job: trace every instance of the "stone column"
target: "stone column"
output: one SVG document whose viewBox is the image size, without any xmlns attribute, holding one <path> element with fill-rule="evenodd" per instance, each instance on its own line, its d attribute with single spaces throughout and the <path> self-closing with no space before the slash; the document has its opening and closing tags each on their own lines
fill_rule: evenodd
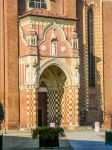
<svg viewBox="0 0 112 150">
<path fill-rule="evenodd" d="M 26 64 L 27 70 L 26 74 L 27 80 L 26 79 L 27 83 L 26 82 L 27 86 L 26 84 L 27 88 L 27 92 L 28 90 L 27 95 L 28 99 L 27 100 L 27 128 L 32 128 L 37 126 L 37 104 L 38 106 L 37 102 L 38 90 L 37 86 L 38 88 L 37 73 L 37 57 L 35 56 L 28 56 L 26 59 Z"/>
<path fill-rule="evenodd" d="M 78 57 L 75 61 L 75 126 L 78 127 L 79 125 L 79 110 L 80 112 L 79 108 L 80 110 L 79 105 L 79 96 L 80 82 L 80 76 L 79 67 L 80 61 Z"/>
</svg>

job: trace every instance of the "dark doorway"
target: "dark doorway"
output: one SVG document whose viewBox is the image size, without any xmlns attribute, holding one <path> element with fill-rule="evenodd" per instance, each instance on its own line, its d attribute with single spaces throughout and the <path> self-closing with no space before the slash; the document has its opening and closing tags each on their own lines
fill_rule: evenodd
<svg viewBox="0 0 112 150">
<path fill-rule="evenodd" d="M 42 110 L 40 109 L 38 109 L 38 127 L 41 127 L 42 125 Z"/>
<path fill-rule="evenodd" d="M 45 92 L 39 92 L 38 95 L 38 126 L 46 126 L 47 124 L 47 93 Z"/>
</svg>

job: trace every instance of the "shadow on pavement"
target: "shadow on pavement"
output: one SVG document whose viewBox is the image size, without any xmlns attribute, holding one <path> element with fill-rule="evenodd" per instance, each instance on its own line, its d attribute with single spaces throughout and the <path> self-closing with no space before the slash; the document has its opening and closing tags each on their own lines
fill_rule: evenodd
<svg viewBox="0 0 112 150">
<path fill-rule="evenodd" d="M 3 137 L 3 150 L 40 150 L 45 150 L 44 148 L 39 149 L 39 143 L 38 140 L 32 140 L 32 138 L 30 137 L 25 137 L 11 136 L 7 136 L 9 135 Z M 59 149 L 64 150 L 73 150 L 70 145 L 68 140 L 64 138 L 65 139 L 60 139 L 59 146 L 60 144 L 60 148 Z M 54 150 L 59 150 L 57 149 L 59 148 L 54 148 Z M 47 150 L 51 150 L 52 149 L 47 149 Z"/>
<path fill-rule="evenodd" d="M 104 141 L 87 141 L 86 139 L 84 140 L 71 140 L 69 141 L 72 146 L 74 150 L 112 150 L 112 146 L 108 145 L 106 145 Z"/>
</svg>

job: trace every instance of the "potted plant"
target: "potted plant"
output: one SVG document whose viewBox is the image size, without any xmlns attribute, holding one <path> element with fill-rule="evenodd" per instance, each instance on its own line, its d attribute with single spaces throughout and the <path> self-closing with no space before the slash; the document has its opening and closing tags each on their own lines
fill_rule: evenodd
<svg viewBox="0 0 112 150">
<path fill-rule="evenodd" d="M 112 112 L 111 111 L 107 114 L 105 115 L 109 115 L 108 116 L 110 120 L 110 131 L 106 131 L 105 134 L 105 144 L 107 144 L 112 145 Z"/>
<path fill-rule="evenodd" d="M 64 132 L 63 128 L 57 127 L 59 128 L 45 127 L 38 127 L 40 128 L 33 129 L 32 132 L 32 138 L 35 139 L 39 139 L 39 148 L 44 147 L 46 148 L 51 147 L 51 148 L 54 147 L 58 147 L 59 149 L 59 136 L 64 136 Z"/>
</svg>

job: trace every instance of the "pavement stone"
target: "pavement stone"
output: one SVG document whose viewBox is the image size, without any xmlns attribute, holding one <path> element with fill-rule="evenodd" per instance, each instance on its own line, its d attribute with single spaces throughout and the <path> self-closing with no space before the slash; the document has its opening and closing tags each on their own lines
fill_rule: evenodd
<svg viewBox="0 0 112 150">
<path fill-rule="evenodd" d="M 65 131 L 65 133 L 66 137 L 60 139 L 60 150 L 112 150 L 112 146 L 106 145 L 105 144 L 105 132 L 102 132 L 96 133 L 93 131 L 82 131 L 84 132 L 78 131 Z M 19 132 L 11 132 L 11 131 L 6 134 L 4 134 L 3 139 L 3 150 L 46 150 L 43 148 L 39 149 L 39 144 L 37 140 L 32 140 L 31 135 L 31 133 Z M 53 148 L 55 149 L 46 149 L 49 150 L 58 150 L 58 148 Z"/>
<path fill-rule="evenodd" d="M 14 135 L 15 134 L 11 135 L 4 135 L 3 138 L 3 150 L 39 150 L 40 149 L 40 150 L 45 150 L 44 148 L 40 148 L 42 149 L 39 148 L 39 146 L 38 140 L 32 140 L 31 136 L 27 135 L 28 136 L 23 135 L 25 136 L 21 135 L 22 136 L 18 135 Z M 73 149 L 70 145 L 68 140 L 66 139 L 68 138 L 61 138 L 59 142 L 60 147 L 59 149 L 64 150 L 73 150 Z M 58 149 L 59 148 L 55 148 L 53 149 L 52 150 L 58 150 Z M 51 150 L 52 149 L 50 149 L 48 149 L 46 150 Z"/>
<path fill-rule="evenodd" d="M 66 132 L 66 136 L 67 136 L 71 145 L 74 150 L 112 150 L 112 146 L 108 145 L 105 145 L 105 132 L 102 132 L 96 133 L 93 131 L 89 132 L 91 131 L 87 132 Z"/>
</svg>

